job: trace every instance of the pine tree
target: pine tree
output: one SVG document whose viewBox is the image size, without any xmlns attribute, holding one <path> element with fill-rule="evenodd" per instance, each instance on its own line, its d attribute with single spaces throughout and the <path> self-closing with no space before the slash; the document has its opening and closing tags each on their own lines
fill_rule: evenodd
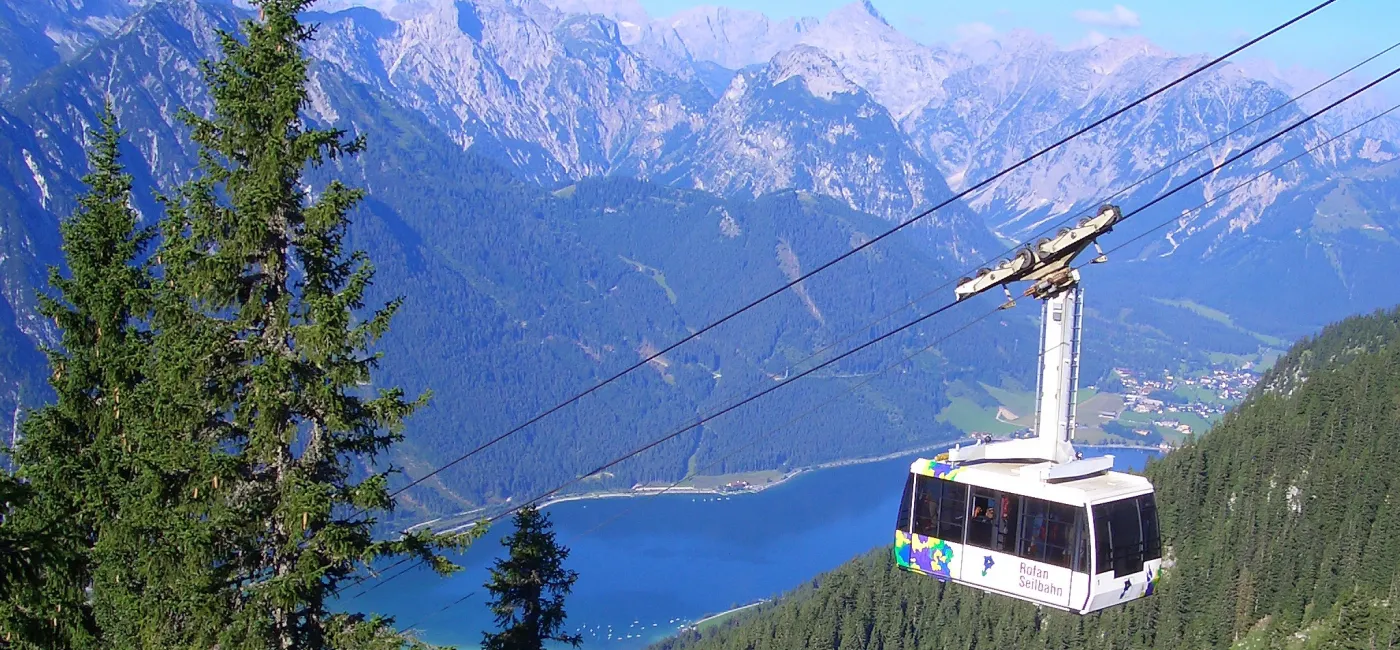
<svg viewBox="0 0 1400 650">
<path fill-rule="evenodd" d="M 170 466 L 188 468 L 176 492 L 189 495 L 204 524 L 186 557 L 196 571 L 209 574 L 189 584 L 195 593 L 215 595 L 187 600 L 185 619 L 205 622 L 191 633 L 191 644 L 208 646 L 210 628 L 219 648 L 322 648 L 345 644 L 393 644 L 398 637 L 389 620 L 331 613 L 326 604 L 359 568 L 380 559 L 409 553 L 443 574 L 456 569 L 438 551 L 465 547 L 476 533 L 440 537 L 422 530 L 390 540 L 374 541 L 375 513 L 392 509 L 387 468 L 359 478 L 402 438 L 402 423 L 427 397 L 409 400 L 399 388 L 368 389 L 378 358 L 370 349 L 387 329 L 400 301 L 361 315 L 374 270 L 363 253 L 343 250 L 350 213 L 364 194 L 332 179 L 312 198 L 303 178 L 307 168 L 358 154 L 365 142 L 340 130 L 312 129 L 301 117 L 307 99 L 308 61 L 301 48 L 314 32 L 297 18 L 311 0 L 256 0 L 260 18 L 243 22 L 243 35 L 221 34 L 222 59 L 203 68 L 214 106 L 210 118 L 183 113 L 200 150 L 201 176 L 168 200 L 160 262 L 164 273 L 157 302 L 152 426 L 174 443 Z"/>
<path fill-rule="evenodd" d="M 491 580 L 485 586 L 493 596 L 491 606 L 499 632 L 485 634 L 483 645 L 490 650 L 540 650 L 547 639 L 579 646 L 582 636 L 563 634 L 565 620 L 564 601 L 577 577 L 576 572 L 562 568 L 569 551 L 557 543 L 548 517 L 531 506 L 520 509 L 514 516 L 515 533 L 501 542 L 510 550 L 508 559 L 498 559 L 491 571 Z"/>
<path fill-rule="evenodd" d="M 61 335 L 60 347 L 47 350 L 57 401 L 30 414 L 22 424 L 23 437 L 15 456 L 29 493 L 5 524 L 30 540 L 31 550 L 43 549 L 29 580 L 12 594 L 11 604 L 0 617 L 0 628 L 16 635 L 18 647 L 69 648 L 97 646 L 102 636 L 94 607 L 106 591 L 96 586 L 96 546 L 109 525 L 119 521 L 114 493 L 126 481 L 124 450 L 133 394 L 142 377 L 147 354 L 150 273 L 141 259 L 155 231 L 141 226 L 130 204 L 131 180 L 119 162 L 120 135 L 110 106 L 105 107 L 88 153 L 91 172 L 83 179 L 88 188 L 74 214 L 60 225 L 68 276 L 50 269 L 51 295 L 39 294 L 40 312 L 53 320 Z"/>
</svg>

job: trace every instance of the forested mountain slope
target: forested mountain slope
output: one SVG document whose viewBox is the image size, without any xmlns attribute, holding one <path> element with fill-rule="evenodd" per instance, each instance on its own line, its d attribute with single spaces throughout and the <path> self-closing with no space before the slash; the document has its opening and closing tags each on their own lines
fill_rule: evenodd
<svg viewBox="0 0 1400 650">
<path fill-rule="evenodd" d="M 891 25 L 870 1 L 854 1 L 822 17 L 777 23 L 755 13 L 701 7 L 655 20 L 634 0 L 544 0 L 564 11 L 599 13 L 620 21 L 622 42 L 632 47 L 665 45 L 653 38 L 662 33 L 681 56 L 734 68 L 754 65 L 775 73 L 795 58 L 830 62 L 808 67 L 807 86 L 858 89 L 847 101 L 868 96 L 882 111 L 861 110 L 876 119 L 840 121 L 843 129 L 811 128 L 821 139 L 795 133 L 758 143 L 780 179 L 811 191 L 850 198 L 863 209 L 877 213 L 938 192 L 907 181 L 941 176 L 953 190 L 963 190 L 1205 62 L 1205 57 L 1165 50 L 1140 37 L 1114 38 L 1089 46 L 1064 48 L 1047 34 L 1017 29 L 978 43 L 942 44 L 920 42 Z M 1177 307 L 1166 321 L 1140 317 L 1136 310 L 1153 299 L 1188 300 L 1222 310 L 1247 329 L 1292 339 L 1350 314 L 1400 302 L 1400 287 L 1386 280 L 1400 272 L 1396 221 L 1397 121 L 1389 116 L 1274 171 L 1221 200 L 1219 193 L 1382 111 L 1393 101 L 1370 91 L 1160 205 L 1154 215 L 1122 225 L 1119 236 L 1144 236 L 1117 256 L 1138 263 L 1116 267 L 1112 275 L 1128 290 L 1123 320 L 1177 334 L 1194 328 L 1199 315 Z M 1126 210 L 1145 203 L 1157 194 L 1339 97 L 1348 80 L 1283 106 L 1313 83 L 1250 71 L 1247 52 L 1100 127 L 966 197 L 967 206 L 1001 235 L 1019 239 L 1097 204 L 1151 171 L 1222 137 L 1200 154 L 1119 197 Z M 744 148 L 720 147 L 734 123 L 723 99 L 714 110 L 695 119 L 699 145 L 665 151 L 688 173 L 675 177 L 721 187 L 728 176 L 757 168 L 730 164 Z M 843 167 L 835 184 L 826 175 L 792 176 L 781 160 L 804 161 L 787 153 L 808 141 L 832 153 L 816 159 L 836 164 L 850 147 L 869 152 L 861 143 L 879 143 L 883 152 L 912 148 L 923 165 Z M 738 102 L 747 122 L 778 113 L 770 102 Z M 724 97 L 752 94 L 751 74 L 737 74 Z M 1260 285 L 1287 286 L 1291 291 L 1261 296 Z M 1172 213 L 1181 217 L 1153 233 L 1144 233 Z M 1198 212 L 1183 213 L 1211 197 L 1218 199 Z M 892 119 L 897 125 L 895 138 L 881 136 Z M 1308 33 L 1306 21 L 1283 40 Z M 793 95 L 776 107 L 800 106 Z M 1356 80 L 1373 78 L 1363 67 Z M 1258 123 L 1225 137 L 1256 118 Z"/>
<path fill-rule="evenodd" d="M 1400 309 L 1336 323 L 1311 340 L 1298 344 L 1245 403 L 1199 440 L 1148 466 L 1146 472 L 1157 486 L 1168 567 L 1156 596 L 1084 619 L 898 571 L 887 549 L 880 549 L 819 578 L 784 599 L 711 632 L 670 641 L 663 646 L 676 649 L 853 648 L 1400 648 L 1400 389 Z M 891 476 L 891 490 L 904 479 Z"/>
<path fill-rule="evenodd" d="M 307 119 L 367 136 L 368 152 L 334 171 L 369 191 L 351 236 L 381 265 L 376 300 L 403 294 L 407 302 L 389 338 L 385 377 L 415 390 L 434 389 L 435 400 L 409 424 L 408 475 L 418 476 L 889 228 L 888 218 L 951 193 L 935 164 L 921 159 L 880 99 L 901 84 L 857 83 L 845 49 L 807 45 L 705 87 L 683 69 L 653 61 L 658 50 L 632 50 L 613 21 L 554 13 L 528 0 L 430 1 L 419 14 L 387 16 L 366 8 L 308 15 L 318 24 Z M 195 160 L 177 109 L 208 111 L 198 61 L 215 55 L 218 35 L 251 13 L 224 0 L 104 1 L 66 10 L 50 0 L 24 0 L 26 26 L 46 16 L 78 35 L 56 64 L 19 77 L 0 98 L 0 431 L 9 434 L 21 408 L 43 402 L 44 363 L 35 349 L 54 340 L 33 307 L 49 266 L 59 262 L 56 224 L 80 192 L 85 134 L 109 98 L 125 131 L 122 158 L 135 178 L 134 206 L 148 224 L 162 214 L 156 195 L 188 179 Z M 950 297 L 947 287 L 928 293 L 998 247 L 972 211 L 959 202 L 698 340 L 408 495 L 426 510 L 441 511 L 540 492 L 803 368 L 792 364 L 851 333 L 850 346 L 914 316 L 907 312 L 874 329 L 863 325 L 920 295 L 929 310 Z M 937 416 L 958 390 L 984 410 L 998 405 L 977 383 L 1031 386 L 1036 308 L 1027 302 L 884 376 L 871 374 L 988 308 L 970 304 L 629 462 L 598 487 L 630 487 L 635 481 L 675 480 L 866 380 L 859 391 L 706 471 L 784 468 L 932 444 L 958 434 Z M 1087 271 L 1085 384 L 1095 383 L 1119 363 L 1141 371 L 1203 366 L 1210 352 L 1254 356 L 1259 338 L 1156 298 L 1191 299 L 1140 281 L 1125 253 Z M 850 22 L 892 38 L 891 29 L 858 3 L 824 29 L 829 37 Z M 1374 301 L 1391 289 L 1383 274 L 1360 273 L 1352 287 Z M 1317 306 L 1344 293 L 1300 282 L 1293 293 Z M 1383 247 L 1354 258 L 1376 268 L 1393 263 Z"/>
<path fill-rule="evenodd" d="M 354 218 L 352 244 L 369 252 L 378 268 L 371 304 L 401 296 L 406 300 L 386 340 L 383 379 L 412 391 L 433 390 L 434 398 L 411 421 L 399 463 L 411 478 L 421 475 L 883 231 L 889 223 L 829 197 L 791 191 L 731 199 L 619 177 L 589 179 L 550 193 L 496 162 L 486 142 L 465 151 L 429 120 L 402 108 L 387 92 L 358 81 L 337 61 L 320 61 L 312 67 L 313 121 L 367 136 L 367 151 L 353 162 L 335 161 L 333 173 L 369 190 Z M 209 102 L 195 78 L 198 59 L 212 55 L 216 30 L 235 26 L 239 10 L 219 3 L 159 2 L 141 10 L 125 28 L 6 100 L 0 123 L 0 198 L 0 275 L 0 345 L 0 413 L 7 433 L 16 402 L 39 403 L 25 387 L 41 385 L 45 366 L 34 345 L 51 341 L 32 307 L 49 265 L 59 263 L 56 223 L 80 193 L 85 136 L 104 100 L 111 98 L 124 130 L 123 160 L 136 182 L 134 205 L 148 224 L 162 214 L 154 193 L 176 187 L 194 168 L 186 130 L 174 114 L 181 105 L 202 112 Z M 732 322 L 406 494 L 405 517 L 456 512 L 494 499 L 529 498 L 805 367 L 793 363 L 953 277 L 927 229 L 910 229 Z M 614 469 L 612 474 L 580 488 L 627 488 L 639 481 L 675 481 L 691 469 L 710 466 L 771 429 L 869 379 L 858 393 L 712 467 L 713 472 L 791 467 L 906 449 L 958 436 L 953 426 L 936 420 L 949 380 L 998 382 L 1008 370 L 1030 382 L 1029 350 L 1016 350 L 1017 342 L 1035 341 L 1029 311 L 1004 314 L 1004 326 L 963 335 L 913 364 L 877 377 L 872 374 L 988 307 L 974 305 L 807 379 Z M 313 190 L 325 173 L 309 174 Z"/>
<path fill-rule="evenodd" d="M 761 14 L 710 7 L 652 21 L 637 3 L 611 0 L 417 0 L 413 2 L 325 0 L 307 18 L 321 25 L 310 54 L 339 68 L 350 82 L 381 91 L 398 111 L 430 123 L 451 146 L 475 151 L 552 190 L 583 178 L 622 175 L 740 198 L 790 188 L 834 197 L 856 209 L 888 218 L 906 218 L 1165 83 L 1201 62 L 1134 39 L 1112 39 L 1096 46 L 1061 50 L 1048 36 L 1016 32 L 975 51 L 917 42 L 890 25 L 869 2 L 854 2 L 818 20 L 770 21 Z M 1181 219 L 1122 251 L 1112 278 L 1126 289 L 1112 320 L 1137 329 L 1155 328 L 1175 342 L 1212 325 L 1191 308 L 1156 309 L 1153 300 L 1197 303 L 1229 314 L 1240 326 L 1272 336 L 1296 337 L 1344 315 L 1400 301 L 1400 286 L 1387 280 L 1400 271 L 1394 181 L 1400 171 L 1400 122 L 1387 118 L 1275 171 L 1224 200 L 1217 193 L 1375 114 L 1388 103 L 1369 93 L 1181 194 L 1119 230 L 1123 242 L 1174 213 Z M 987 226 L 1016 239 L 1097 204 L 1150 171 L 1277 107 L 1302 89 L 1227 65 L 1214 69 L 923 220 L 941 254 L 971 264 L 997 247 Z M 210 46 L 207 13 L 228 15 L 229 0 L 18 1 L 0 13 L 0 100 L 23 114 L 24 95 L 68 66 L 122 94 L 153 90 L 157 101 L 139 108 L 163 116 L 197 86 L 185 60 Z M 1332 87 L 1287 107 L 1119 199 L 1129 209 L 1264 135 L 1298 119 L 1339 88 Z M 153 60 L 150 67 L 127 70 L 120 57 L 90 53 L 112 39 Z M 159 129 L 141 134 L 143 152 L 159 149 L 165 162 L 178 141 Z M 38 195 L 44 190 L 26 181 L 50 173 L 38 156 L 32 166 L 19 165 L 18 187 Z M 311 111 L 322 118 L 335 97 L 316 92 Z M 1254 290 L 1263 282 L 1289 286 L 1290 292 L 1263 297 Z M 1211 351 L 1239 353 L 1230 342 L 1210 337 Z M 1181 214 L 1208 197 L 1219 199 L 1199 213 Z M 165 21 L 175 39 L 151 29 L 154 20 Z M 59 106 L 53 122 L 71 120 L 73 111 Z M 1148 311 L 1167 311 L 1167 320 L 1149 318 Z"/>
</svg>

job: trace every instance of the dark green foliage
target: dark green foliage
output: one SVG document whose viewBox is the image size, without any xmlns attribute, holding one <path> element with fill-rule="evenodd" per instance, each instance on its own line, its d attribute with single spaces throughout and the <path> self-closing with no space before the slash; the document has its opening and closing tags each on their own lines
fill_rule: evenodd
<svg viewBox="0 0 1400 650">
<path fill-rule="evenodd" d="M 364 299 L 370 306 L 405 299 L 392 328 L 377 345 L 386 355 L 372 386 L 401 386 L 411 396 L 432 387 L 434 399 L 414 414 L 413 434 L 391 453 L 409 476 L 420 476 L 631 364 L 650 346 L 663 346 L 787 282 L 778 254 L 783 242 L 803 271 L 890 227 L 889 221 L 852 211 L 840 201 L 793 192 L 729 199 L 616 177 L 587 180 L 553 194 L 521 181 L 489 158 L 501 153 L 483 136 L 467 152 L 427 120 L 328 60 L 311 63 L 308 73 L 336 119 L 332 125 L 366 137 L 366 150 L 307 170 L 305 181 L 317 195 L 334 178 L 351 178 L 370 191 L 357 207 L 344 244 L 370 252 L 378 272 Z M 929 227 L 903 231 L 803 284 L 820 320 L 797 293 L 782 295 L 666 356 L 667 367 L 647 367 L 411 491 L 395 517 L 404 523 L 514 497 L 531 497 L 782 377 L 795 362 L 851 333 L 850 345 L 932 309 L 952 297 L 947 286 L 877 328 L 864 324 L 932 290 L 976 260 L 937 259 Z M 614 468 L 612 476 L 580 485 L 581 489 L 625 489 L 640 481 L 673 482 L 693 467 L 715 472 L 797 467 L 924 446 L 960 435 L 935 415 L 947 404 L 948 382 L 1034 385 L 1037 306 L 1024 302 L 878 378 L 869 375 L 993 306 L 973 302 Z M 179 82 L 198 59 L 222 56 L 204 35 L 209 27 L 234 29 L 245 13 L 230 3 L 150 3 L 123 29 L 62 68 L 54 69 L 6 105 L 16 116 L 0 123 L 0 239 L 25 233 L 39 255 L 58 249 L 45 243 L 46 208 L 25 188 L 30 174 L 19 151 L 32 151 L 51 187 L 50 206 L 64 206 L 79 192 L 59 162 L 78 156 L 71 123 L 92 116 L 109 86 L 130 131 L 143 134 L 142 156 L 129 156 L 137 206 L 147 215 L 158 213 L 149 190 L 174 187 L 198 163 L 186 129 L 162 119 L 170 105 L 210 106 L 204 89 Z M 1136 311 L 1124 322 L 1100 273 L 1089 280 L 1085 384 L 1114 364 L 1175 368 L 1181 342 L 1137 323 L 1157 322 L 1156 312 Z M 362 10 L 306 17 L 331 30 L 376 30 Z M 1191 347 L 1217 350 L 1239 335 L 1207 321 Z M 770 430 L 869 378 L 860 390 L 766 437 Z M 16 378 L 5 369 L 7 320 L 0 303 L 0 378 Z M 1179 308 L 1157 305 L 1179 322 L 1202 320 Z"/>
<path fill-rule="evenodd" d="M 885 220 L 852 211 L 840 201 L 791 192 L 731 200 L 617 177 L 586 180 L 553 194 L 523 182 L 490 160 L 503 152 L 484 135 L 467 151 L 421 116 L 329 60 L 313 62 L 307 72 L 327 104 L 307 124 L 365 135 L 365 151 L 308 168 L 304 181 L 316 195 L 334 178 L 351 178 L 370 191 L 357 207 L 344 244 L 370 252 L 378 272 L 364 299 L 370 306 L 405 299 L 379 349 L 386 354 L 373 386 L 402 386 L 410 396 L 432 388 L 435 399 L 415 413 L 413 434 L 392 455 L 410 477 L 421 475 L 639 360 L 640 349 L 667 344 L 787 282 L 778 251 L 784 241 L 800 269 L 808 270 L 891 225 Z M 793 363 L 851 333 L 851 345 L 948 301 L 948 286 L 876 328 L 864 324 L 926 293 L 977 260 L 937 259 L 929 227 L 903 231 L 803 284 L 820 320 L 797 293 L 785 294 L 666 356 L 666 364 L 643 369 L 406 494 L 398 524 L 539 493 L 782 377 Z M 586 483 L 580 489 L 625 489 L 640 481 L 670 482 L 699 466 L 714 472 L 796 467 L 923 446 L 960 435 L 935 415 L 947 404 L 948 381 L 1034 384 L 1037 306 L 1024 305 L 955 337 L 929 353 L 873 379 L 860 390 L 765 438 L 758 438 L 991 306 L 970 303 L 615 468 L 612 477 Z M 66 209 L 80 190 L 64 162 L 80 158 L 73 125 L 93 119 L 107 88 L 121 88 L 114 98 L 130 132 L 143 134 L 139 156 L 129 156 L 136 204 L 148 216 L 160 212 L 150 190 L 175 188 L 198 162 L 186 128 L 165 119 L 171 105 L 210 106 L 203 87 L 180 82 L 200 58 L 220 58 L 208 28 L 234 29 L 246 12 L 224 2 L 153 2 L 123 29 L 7 100 L 0 122 L 0 240 L 33 239 L 34 256 L 54 263 L 49 211 Z M 1113 366 L 1175 368 L 1187 347 L 1193 362 L 1207 350 L 1253 352 L 1250 337 L 1167 304 L 1113 304 L 1114 296 L 1140 297 L 1141 287 L 1109 288 L 1116 271 L 1089 276 L 1084 384 Z M 0 297 L 0 382 L 24 379 L 6 366 L 28 369 L 26 336 L 10 328 Z M 369 39 L 378 28 L 363 10 L 306 16 L 330 31 L 358 29 Z M 22 150 L 32 153 L 53 195 L 45 205 L 34 194 Z M 21 389 L 26 404 L 42 404 L 44 394 Z M 6 267 L 26 259 L 12 243 Z M 0 413 L 10 413 L 8 391 L 0 389 Z M 1187 338 L 1175 334 L 1189 325 L 1200 325 Z M 23 272 L 6 268 L 6 276 L 26 281 Z"/>
<path fill-rule="evenodd" d="M 1340 365 L 1358 356 L 1376 352 L 1400 339 L 1400 320 L 1393 318 L 1391 311 L 1379 310 L 1368 318 L 1353 318 L 1329 325 L 1315 336 L 1305 339 L 1278 359 L 1270 370 L 1261 378 L 1260 383 L 1271 390 L 1287 391 L 1315 372 Z"/>
<path fill-rule="evenodd" d="M 403 461 L 411 476 L 431 470 L 428 461 L 454 457 L 638 360 L 642 349 L 662 346 L 787 282 L 777 260 L 781 240 L 808 266 L 848 249 L 849 241 L 889 225 L 828 200 L 787 192 L 741 202 L 619 178 L 582 182 L 554 196 L 512 179 L 499 167 L 431 140 L 406 119 L 396 118 L 391 126 L 367 131 L 372 144 L 392 135 L 413 146 L 365 152 L 367 183 L 376 188 L 351 238 L 384 252 L 379 287 L 407 287 L 413 296 L 385 343 L 384 378 L 411 387 L 431 382 L 437 398 L 417 416 L 422 426 L 408 442 Z M 797 296 L 782 296 L 665 356 L 666 365 L 644 368 L 409 492 L 409 500 L 437 513 L 465 510 L 478 500 L 534 495 L 771 383 L 809 353 L 936 286 L 945 273 L 919 241 L 893 241 L 847 262 L 847 273 L 819 276 L 805 285 L 822 318 L 818 320 Z M 1016 331 L 1028 331 L 1025 320 L 1011 315 L 994 330 L 970 330 L 915 361 L 876 377 L 857 393 L 759 441 L 757 436 L 829 399 L 986 307 L 971 304 L 963 311 L 843 362 L 617 467 L 614 476 L 583 484 L 581 489 L 627 488 L 639 481 L 675 481 L 690 468 L 711 465 L 711 473 L 809 465 L 843 457 L 872 456 L 953 438 L 958 432 L 936 420 L 949 374 L 998 383 L 1007 366 L 972 353 L 975 344 L 1001 348 L 998 359 L 1018 354 Z M 387 115 L 336 108 L 356 125 L 374 124 Z M 908 311 L 846 343 L 847 347 L 921 312 Z M 405 168 L 423 170 L 409 179 L 384 172 Z M 1032 382 L 1033 351 L 1019 367 Z M 736 226 L 729 237 L 722 230 L 726 213 Z M 943 297 L 934 295 L 923 304 L 925 311 Z"/>
<path fill-rule="evenodd" d="M 39 541 L 25 531 L 16 530 L 13 525 L 6 525 L 15 508 L 20 506 L 28 499 L 28 487 L 7 473 L 0 473 L 0 602 L 7 602 L 12 595 L 25 584 L 35 582 L 39 579 L 39 567 L 42 559 L 39 554 L 43 548 L 36 546 Z"/>
<path fill-rule="evenodd" d="M 1156 486 L 1167 559 L 1158 595 L 1089 617 L 1040 610 L 1020 602 L 902 572 L 893 567 L 888 549 L 877 551 L 818 579 L 779 602 L 706 634 L 693 633 L 663 645 L 673 648 L 784 648 L 805 646 L 839 648 L 1220 648 L 1229 646 L 1295 648 L 1396 648 L 1400 570 L 1400 478 L 1394 469 L 1400 460 L 1400 309 L 1342 321 L 1294 348 L 1251 396 L 1205 436 L 1147 467 Z"/>
<path fill-rule="evenodd" d="M 159 258 L 165 276 L 156 311 L 154 426 L 195 453 L 179 458 L 192 494 L 203 511 L 199 520 L 208 536 L 192 547 L 196 573 L 208 573 L 201 595 L 214 590 L 223 607 L 203 599 L 190 603 L 189 619 L 209 623 L 214 635 L 195 628 L 188 643 L 225 648 L 323 648 L 334 638 L 392 638 L 390 621 L 354 619 L 328 612 L 328 601 L 363 564 L 406 553 L 446 574 L 456 569 L 436 550 L 466 546 L 472 534 L 436 538 L 428 530 L 375 542 L 373 513 L 391 510 L 386 469 L 362 478 L 362 471 L 402 438 L 402 422 L 426 397 L 410 401 L 397 387 L 365 392 L 379 357 L 369 350 L 387 330 L 399 301 L 361 315 L 374 271 L 363 253 L 343 250 L 351 210 L 364 195 L 332 179 L 310 198 L 302 180 L 305 169 L 359 153 L 363 141 L 303 125 L 308 60 L 301 49 L 312 33 L 297 17 L 309 0 L 269 0 L 255 3 L 261 19 L 242 23 L 243 35 L 221 34 L 222 59 L 204 66 L 214 107 L 209 119 L 185 113 L 200 151 L 202 177 L 186 185 L 169 206 Z"/>
<path fill-rule="evenodd" d="M 49 351 L 57 402 L 27 417 L 16 458 L 25 484 L 3 483 L 7 505 L 0 543 L 24 551 L 6 561 L 18 565 L 0 613 L 4 641 L 25 648 L 421 648 L 395 630 L 391 620 L 330 612 L 326 605 L 353 573 L 378 560 L 406 554 L 446 574 L 456 568 L 437 552 L 463 548 L 478 532 L 439 537 L 426 530 L 375 542 L 376 516 L 394 508 L 378 458 L 402 438 L 402 421 L 419 405 L 397 388 L 366 389 L 379 358 L 371 349 L 385 332 L 399 302 L 363 315 L 373 271 L 365 254 L 344 250 L 350 211 L 363 195 L 331 179 L 310 199 L 302 179 L 306 168 L 359 152 L 362 142 L 337 131 L 303 127 L 307 61 L 301 50 L 311 31 L 296 20 L 304 0 L 260 2 L 261 20 L 244 22 L 242 37 L 221 33 L 222 58 L 204 67 L 214 108 L 209 119 L 185 114 L 199 148 L 201 175 L 167 200 L 162 242 L 147 266 L 144 251 L 154 232 L 138 226 L 130 197 L 132 181 L 117 163 L 118 136 L 108 111 L 93 149 L 89 191 L 62 231 L 69 275 L 52 272 L 53 297 L 41 297 L 41 308 L 62 334 L 62 348 Z"/>
<path fill-rule="evenodd" d="M 60 225 L 69 275 L 51 269 L 50 284 L 56 295 L 40 295 L 40 309 L 62 332 L 61 348 L 47 350 L 57 402 L 31 413 L 22 425 L 23 437 L 15 456 L 28 492 L 3 526 L 30 540 L 31 552 L 42 551 L 37 572 L 16 589 L 0 614 L 0 629 L 16 634 L 19 647 L 89 647 L 101 642 L 100 622 L 120 588 L 116 583 L 88 598 L 84 589 L 106 586 L 98 568 L 108 547 L 103 543 L 129 522 L 112 516 L 118 505 L 118 495 L 129 483 L 132 468 L 126 457 L 133 417 L 140 414 L 136 394 L 150 345 L 144 321 L 149 311 L 150 274 L 139 262 L 153 234 L 149 228 L 140 228 L 130 206 L 131 177 L 125 174 L 118 160 L 119 134 L 110 110 L 103 113 L 101 130 L 93 133 L 89 157 L 91 172 L 84 179 L 88 189 L 74 214 Z"/>
<path fill-rule="evenodd" d="M 582 640 L 581 635 L 570 635 L 563 632 L 565 621 L 564 601 L 577 577 L 576 572 L 563 568 L 563 562 L 568 558 L 568 550 L 557 543 L 547 516 L 530 505 L 517 511 L 512 519 L 517 531 L 501 541 L 509 553 L 508 559 L 498 559 L 491 570 L 491 581 L 483 585 L 492 595 L 490 605 L 500 632 L 484 634 L 483 646 L 489 650 L 541 650 L 547 640 L 578 646 Z"/>
</svg>

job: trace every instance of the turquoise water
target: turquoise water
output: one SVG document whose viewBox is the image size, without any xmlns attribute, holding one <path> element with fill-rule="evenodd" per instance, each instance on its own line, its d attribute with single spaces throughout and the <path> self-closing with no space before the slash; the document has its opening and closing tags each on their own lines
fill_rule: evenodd
<svg viewBox="0 0 1400 650">
<path fill-rule="evenodd" d="M 681 495 L 585 500 L 557 504 L 546 508 L 558 538 L 572 552 L 565 565 L 580 574 L 573 592 L 566 600 L 569 628 L 584 635 L 584 647 L 622 650 L 640 648 L 706 616 L 780 594 L 873 548 L 890 544 L 899 494 L 914 455 L 899 459 L 809 472 L 761 493 L 729 496 Z M 426 642 L 475 647 L 492 622 L 482 586 L 495 557 L 504 554 L 499 540 L 511 531 L 505 521 L 456 560 L 465 570 L 446 580 L 421 569 L 410 571 L 347 603 L 356 610 L 394 615 L 401 626 L 412 626 Z M 1112 448 L 1098 453 L 1114 453 L 1118 469 L 1140 469 L 1152 452 Z"/>
</svg>

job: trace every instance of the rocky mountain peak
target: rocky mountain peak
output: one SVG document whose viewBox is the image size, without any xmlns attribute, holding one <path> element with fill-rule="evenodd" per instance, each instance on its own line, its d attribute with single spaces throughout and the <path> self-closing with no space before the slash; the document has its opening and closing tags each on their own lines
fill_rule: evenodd
<svg viewBox="0 0 1400 650">
<path fill-rule="evenodd" d="M 805 32 L 816 26 L 817 20 L 809 18 L 794 19 L 772 22 L 763 13 L 726 7 L 700 6 L 677 13 L 664 21 L 676 34 L 696 60 L 712 62 L 732 70 L 767 61 L 778 52 L 796 44 Z"/>
<path fill-rule="evenodd" d="M 828 14 L 822 23 L 835 23 L 847 26 L 857 24 L 875 22 L 887 28 L 894 29 L 890 24 L 869 0 L 859 0 L 839 7 Z"/>
<path fill-rule="evenodd" d="M 610 45 L 623 46 L 618 23 L 599 14 L 575 16 L 565 19 L 554 30 L 558 37 L 574 41 L 593 42 Z"/>
<path fill-rule="evenodd" d="M 801 78 L 803 85 L 811 95 L 828 100 L 841 93 L 860 93 L 862 89 L 845 76 L 835 62 L 820 49 L 809 45 L 798 45 L 779 53 L 772 59 L 767 69 L 767 78 L 772 85 L 776 86 L 794 77 Z"/>
<path fill-rule="evenodd" d="M 974 33 L 952 44 L 951 48 L 968 57 L 968 65 L 979 65 L 998 60 L 1021 59 L 1040 57 L 1058 51 L 1058 47 L 1050 36 L 1023 28 L 1017 28 L 1006 32 L 979 34 Z"/>
<path fill-rule="evenodd" d="M 629 23 L 633 25 L 643 25 L 652 19 L 637 0 L 544 0 L 544 4 L 564 13 L 571 14 L 596 14 L 623 23 Z"/>
<path fill-rule="evenodd" d="M 618 42 L 645 58 L 653 67 L 684 80 L 691 80 L 695 74 L 692 57 L 683 39 L 676 33 L 675 29 L 664 21 L 653 20 L 636 0 L 529 0 L 515 0 L 522 2 L 535 2 L 561 15 L 583 15 L 590 14 L 603 17 L 615 22 L 618 35 Z"/>
<path fill-rule="evenodd" d="M 1171 53 L 1157 46 L 1144 37 L 1135 35 L 1130 37 L 1112 38 L 1083 48 L 1083 53 L 1087 58 L 1087 62 L 1091 71 L 1100 75 L 1112 75 L 1129 62 L 1141 58 L 1165 59 L 1174 58 Z"/>
<path fill-rule="evenodd" d="M 897 118 L 902 118 L 920 106 L 943 96 L 941 85 L 953 66 L 950 53 L 920 44 L 894 28 L 867 2 L 856 2 L 835 10 L 802 36 L 800 42 L 820 49 L 832 59 L 846 76 L 873 96 Z"/>
</svg>

